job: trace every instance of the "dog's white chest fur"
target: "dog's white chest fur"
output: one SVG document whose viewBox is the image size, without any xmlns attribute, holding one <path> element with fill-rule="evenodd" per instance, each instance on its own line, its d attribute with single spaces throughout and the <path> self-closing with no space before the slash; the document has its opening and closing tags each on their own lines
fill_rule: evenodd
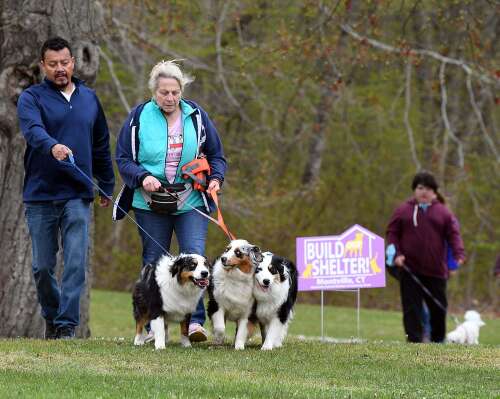
<svg viewBox="0 0 500 399">
<path fill-rule="evenodd" d="M 225 310 L 225 314 L 229 320 L 236 321 L 249 312 L 252 302 L 253 275 L 243 273 L 237 269 L 233 269 L 228 271 L 224 270 L 221 264 L 218 262 L 214 265 L 213 276 L 214 291 L 213 295 L 219 306 Z"/>
<path fill-rule="evenodd" d="M 272 319 L 277 317 L 277 312 L 281 305 L 286 301 L 290 282 L 286 281 L 282 283 L 273 284 L 267 292 L 265 292 L 256 284 L 254 288 L 253 293 L 257 302 L 256 314 L 260 321 L 264 323 L 269 323 Z"/>
<path fill-rule="evenodd" d="M 191 284 L 179 285 L 176 278 L 172 276 L 166 264 L 159 264 L 156 276 L 156 280 L 159 287 L 163 304 L 162 308 L 166 313 L 165 319 L 168 321 L 177 322 L 184 320 L 186 314 L 193 313 L 203 292 L 204 291 Z"/>
</svg>

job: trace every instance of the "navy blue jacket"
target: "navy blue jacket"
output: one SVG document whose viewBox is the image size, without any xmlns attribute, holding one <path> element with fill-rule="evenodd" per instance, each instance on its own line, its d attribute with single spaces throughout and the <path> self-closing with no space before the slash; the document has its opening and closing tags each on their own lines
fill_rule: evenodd
<svg viewBox="0 0 500 399">
<path fill-rule="evenodd" d="M 137 155 L 139 151 L 139 126 L 140 114 L 146 102 L 135 107 L 130 113 L 125 121 L 119 134 L 116 150 L 116 161 L 121 176 L 125 184 L 118 195 L 113 212 L 113 220 L 120 220 L 125 216 L 118 206 L 127 212 L 131 209 L 134 191 L 137 188 L 141 187 L 144 176 L 149 174 L 147 170 L 138 163 L 137 159 Z M 199 147 L 198 152 L 199 154 L 203 153 L 206 157 L 211 169 L 211 173 L 207 180 L 218 179 L 222 185 L 227 166 L 224 156 L 222 144 L 216 129 L 208 115 L 199 105 L 192 101 L 183 99 L 187 103 L 197 111 L 192 115 L 194 126 L 198 136 Z M 215 206 L 212 200 L 202 193 L 205 202 L 208 206 L 210 211 L 214 210 Z"/>
<path fill-rule="evenodd" d="M 76 198 L 92 200 L 94 191 L 92 184 L 68 162 L 59 162 L 52 156 L 51 149 L 56 144 L 64 144 L 72 150 L 76 164 L 89 176 L 95 177 L 100 188 L 108 195 L 112 195 L 114 186 L 114 175 L 109 145 L 109 133 L 104 113 L 100 103 L 94 91 L 85 86 L 81 80 L 73 78 L 75 88 L 69 103 L 52 82 L 46 79 L 42 83 L 30 87 L 21 94 L 17 106 L 20 127 L 27 143 L 24 159 L 25 173 L 23 197 L 24 202 L 62 200 Z"/>
</svg>

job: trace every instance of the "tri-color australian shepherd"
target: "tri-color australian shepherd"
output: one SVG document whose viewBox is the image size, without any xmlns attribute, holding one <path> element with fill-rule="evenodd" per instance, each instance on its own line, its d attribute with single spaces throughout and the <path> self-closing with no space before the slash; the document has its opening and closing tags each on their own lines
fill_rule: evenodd
<svg viewBox="0 0 500 399">
<path fill-rule="evenodd" d="M 213 324 L 214 343 L 218 345 L 223 344 L 225 336 L 225 324 L 226 320 L 236 321 L 237 327 L 235 342 L 235 349 L 243 349 L 248 335 L 247 326 L 253 303 L 253 295 L 254 275 L 256 264 L 262 260 L 262 255 L 259 248 L 245 240 L 232 240 L 223 253 L 214 263 L 211 276 L 211 282 L 208 289 L 209 298 L 208 307 L 208 314 Z"/>
<path fill-rule="evenodd" d="M 296 300 L 297 292 L 297 271 L 294 263 L 284 258 L 275 255 L 269 252 L 262 253 L 262 260 L 258 262 L 254 275 L 255 281 L 253 289 L 253 295 L 255 302 L 250 319 L 252 323 L 258 322 L 260 326 L 262 339 L 262 350 L 272 350 L 270 349 L 281 347 L 286 336 L 289 322 L 291 321 L 293 307 Z"/>
<path fill-rule="evenodd" d="M 136 324 L 136 333 L 133 345 L 141 345 L 145 343 L 146 335 L 143 331 L 145 325 L 149 322 L 154 335 L 155 349 L 164 349 L 166 341 L 168 341 L 168 322 L 181 322 L 181 345 L 185 347 L 191 346 L 188 336 L 188 327 L 191 314 L 195 310 L 204 290 L 209 285 L 209 270 L 207 260 L 204 256 L 193 254 L 182 254 L 176 257 L 164 255 L 156 263 L 147 265 L 142 269 L 140 279 L 136 282 L 133 292 L 133 311 Z"/>
</svg>

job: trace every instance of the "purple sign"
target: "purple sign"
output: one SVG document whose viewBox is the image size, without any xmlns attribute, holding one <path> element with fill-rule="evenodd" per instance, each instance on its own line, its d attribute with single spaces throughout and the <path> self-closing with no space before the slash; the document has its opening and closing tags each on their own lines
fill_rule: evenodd
<svg viewBox="0 0 500 399">
<path fill-rule="evenodd" d="M 384 240 L 380 237 L 359 225 L 354 225 L 339 236 L 305 237 L 297 237 L 296 241 L 297 253 L 297 267 L 299 276 L 298 287 L 299 291 L 333 290 L 340 289 L 363 288 L 385 287 L 385 261 Z"/>
</svg>

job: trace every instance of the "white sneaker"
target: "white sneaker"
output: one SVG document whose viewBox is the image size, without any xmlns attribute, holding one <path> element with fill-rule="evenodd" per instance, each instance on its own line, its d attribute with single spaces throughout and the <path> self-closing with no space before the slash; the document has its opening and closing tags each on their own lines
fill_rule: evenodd
<svg viewBox="0 0 500 399">
<path fill-rule="evenodd" d="M 152 330 L 150 330 L 147 334 L 144 340 L 144 343 L 148 343 L 154 341 L 154 334 Z"/>
<path fill-rule="evenodd" d="M 190 341 L 193 342 L 202 342 L 207 340 L 207 333 L 205 329 L 199 324 L 198 323 L 194 323 L 189 325 L 188 336 Z"/>
</svg>

